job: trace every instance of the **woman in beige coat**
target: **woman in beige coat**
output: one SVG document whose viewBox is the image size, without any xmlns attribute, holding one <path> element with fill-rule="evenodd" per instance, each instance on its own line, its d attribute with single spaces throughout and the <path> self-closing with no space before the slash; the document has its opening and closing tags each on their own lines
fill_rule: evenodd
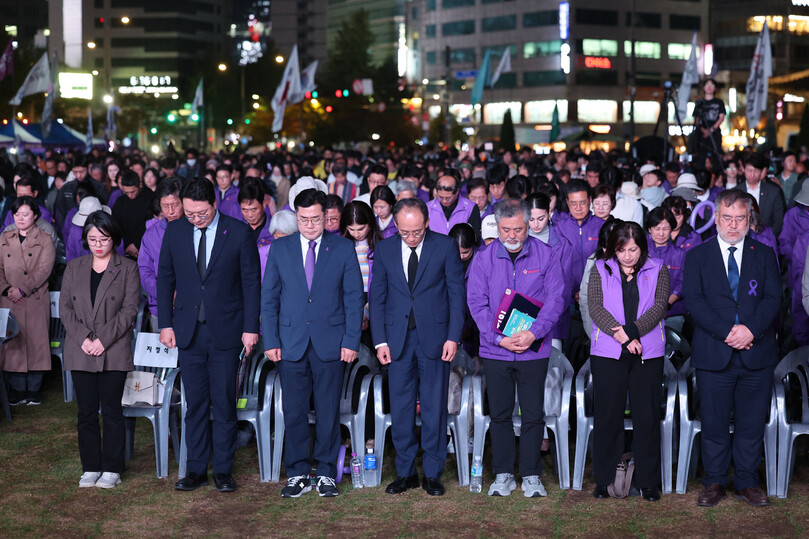
<svg viewBox="0 0 809 539">
<path fill-rule="evenodd" d="M 41 388 L 44 372 L 51 369 L 51 359 L 48 332 L 50 306 L 48 286 L 48 280 L 54 264 L 55 250 L 50 237 L 36 226 L 36 221 L 40 216 L 39 206 L 31 196 L 17 198 L 11 209 L 17 229 L 1 233 L 0 238 L 0 307 L 9 308 L 19 323 L 20 332 L 17 337 L 6 342 L 0 348 L 0 364 L 10 384 L 9 401 L 12 405 L 22 404 L 37 405 L 41 403 Z"/>
<path fill-rule="evenodd" d="M 77 428 L 79 449 L 83 471 L 78 487 L 112 488 L 121 482 L 120 476 L 124 469 L 125 428 L 121 402 L 127 372 L 134 369 L 131 344 L 133 323 L 136 319 L 141 289 L 137 263 L 114 252 L 122 237 L 121 229 L 112 217 L 103 211 L 96 211 L 87 217 L 82 234 L 82 243 L 91 253 L 69 262 L 64 273 L 60 301 L 60 315 L 66 330 L 64 357 L 65 368 L 71 371 L 78 408 Z M 99 406 L 104 419 L 103 442 L 98 418 Z"/>
</svg>

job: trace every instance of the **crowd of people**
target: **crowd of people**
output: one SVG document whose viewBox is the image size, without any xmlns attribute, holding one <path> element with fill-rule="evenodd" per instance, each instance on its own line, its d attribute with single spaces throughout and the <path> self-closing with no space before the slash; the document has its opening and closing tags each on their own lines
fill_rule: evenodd
<svg viewBox="0 0 809 539">
<path fill-rule="evenodd" d="M 169 151 L 160 161 L 135 150 L 116 152 L 22 154 L 14 166 L 0 154 L 6 228 L 0 237 L 0 300 L 19 320 L 20 335 L 0 348 L 11 404 L 40 404 L 43 374 L 50 369 L 48 290 L 61 290 L 60 315 L 66 329 L 65 368 L 72 372 L 78 404 L 78 439 L 83 471 L 79 486 L 114 488 L 124 470 L 124 424 L 120 402 L 127 371 L 132 370 L 131 331 L 142 295 L 147 298 L 147 325 L 167 347 L 177 347 L 187 403 L 188 472 L 174 487 L 189 491 L 207 485 L 210 461 L 217 490 L 228 492 L 237 489 L 231 471 L 236 444 L 237 355 L 258 345 L 277 366 L 284 398 L 286 497 L 298 497 L 314 488 L 323 497 L 337 496 L 336 467 L 340 442 L 339 401 L 344 366 L 355 360 L 361 343 L 374 350 L 389 379 L 396 478 L 385 490 L 393 494 L 420 486 L 430 495 L 443 495 L 449 367 L 459 348 L 482 360 L 491 425 L 493 482 L 488 495 L 506 496 L 520 487 L 526 497 L 544 496 L 541 454 L 547 447 L 543 418 L 544 389 L 551 347 L 563 351 L 577 370 L 589 359 L 593 376 L 593 470 L 596 498 L 609 497 L 617 465 L 628 448 L 634 455 L 636 484 L 645 500 L 659 500 L 661 384 L 668 326 L 689 340 L 701 396 L 704 487 L 697 504 L 712 507 L 725 497 L 733 459 L 735 496 L 755 506 L 769 505 L 757 476 L 773 372 L 780 350 L 809 343 L 809 277 L 804 277 L 809 233 L 809 156 L 806 151 L 765 155 L 750 151 L 713 154 L 701 162 L 640 160 L 619 152 L 535 151 L 442 151 L 429 147 L 416 151 L 381 148 L 232 154 Z M 519 393 L 521 425 L 519 462 L 512 425 L 515 391 Z M 519 297 L 536 306 L 533 316 L 514 309 L 506 321 L 503 310 Z M 312 401 L 317 418 L 311 463 L 308 417 Z M 623 425 L 627 405 L 632 412 L 634 435 L 625 435 Z M 419 446 L 423 450 L 421 482 L 415 465 Z M 792 301 L 782 306 L 783 290 L 790 290 Z M 417 402 L 421 417 L 420 439 L 416 427 Z"/>
</svg>

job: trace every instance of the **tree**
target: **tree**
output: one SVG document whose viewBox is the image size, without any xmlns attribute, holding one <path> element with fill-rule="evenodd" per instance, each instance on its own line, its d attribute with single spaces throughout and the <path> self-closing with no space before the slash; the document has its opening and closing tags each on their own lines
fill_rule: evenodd
<svg viewBox="0 0 809 539">
<path fill-rule="evenodd" d="M 509 108 L 505 113 L 500 131 L 500 142 L 499 144 L 501 149 L 507 151 L 514 151 L 515 147 L 515 133 L 511 111 Z"/>
</svg>

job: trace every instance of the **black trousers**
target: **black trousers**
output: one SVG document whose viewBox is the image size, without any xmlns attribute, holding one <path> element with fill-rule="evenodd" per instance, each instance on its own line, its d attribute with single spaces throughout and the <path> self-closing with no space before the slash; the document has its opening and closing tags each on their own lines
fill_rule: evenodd
<svg viewBox="0 0 809 539">
<path fill-rule="evenodd" d="M 656 487 L 660 481 L 660 417 L 662 402 L 661 386 L 663 375 L 663 357 L 643 360 L 638 356 L 623 353 L 619 360 L 597 356 L 591 357 L 591 369 L 593 377 L 594 416 L 593 433 L 593 470 L 596 484 L 604 486 L 613 483 L 617 464 L 625 449 L 624 422 L 626 402 L 628 392 L 633 425 L 633 452 L 635 463 L 634 481 L 638 488 Z"/>
<path fill-rule="evenodd" d="M 541 475 L 542 465 L 540 453 L 544 429 L 544 387 L 549 361 L 545 359 L 522 361 L 491 360 L 483 358 L 486 386 L 491 421 L 490 432 L 494 473 L 514 473 L 516 446 L 512 417 L 514 408 L 516 387 L 519 398 L 521 421 L 519 471 L 521 476 Z"/>
<path fill-rule="evenodd" d="M 88 372 L 71 370 L 78 410 L 77 426 L 79 449 L 83 472 L 103 472 L 124 473 L 125 430 L 121 402 L 127 373 L 123 371 Z M 99 405 L 103 416 L 103 441 L 98 417 Z"/>
</svg>

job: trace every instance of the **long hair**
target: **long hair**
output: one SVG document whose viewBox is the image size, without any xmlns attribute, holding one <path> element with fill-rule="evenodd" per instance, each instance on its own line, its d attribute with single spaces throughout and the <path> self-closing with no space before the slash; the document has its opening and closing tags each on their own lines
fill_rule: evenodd
<svg viewBox="0 0 809 539">
<path fill-rule="evenodd" d="M 641 254 L 633 269 L 636 275 L 646 262 L 648 255 L 648 246 L 645 234 L 640 225 L 634 222 L 623 222 L 614 227 L 609 235 L 604 258 L 607 260 L 614 259 L 617 261 L 616 253 L 627 245 L 632 239 L 636 243 L 640 250 Z M 612 274 L 611 269 L 606 265 L 608 273 Z"/>
<path fill-rule="evenodd" d="M 340 225 L 340 234 L 353 242 L 354 240 L 347 228 L 353 225 L 369 225 L 369 231 L 366 239 L 368 243 L 369 253 L 373 252 L 375 246 L 377 242 L 382 240 L 383 238 L 378 226 L 375 215 L 369 206 L 363 202 L 359 201 L 353 201 L 346 205 L 341 214 Z"/>
</svg>

